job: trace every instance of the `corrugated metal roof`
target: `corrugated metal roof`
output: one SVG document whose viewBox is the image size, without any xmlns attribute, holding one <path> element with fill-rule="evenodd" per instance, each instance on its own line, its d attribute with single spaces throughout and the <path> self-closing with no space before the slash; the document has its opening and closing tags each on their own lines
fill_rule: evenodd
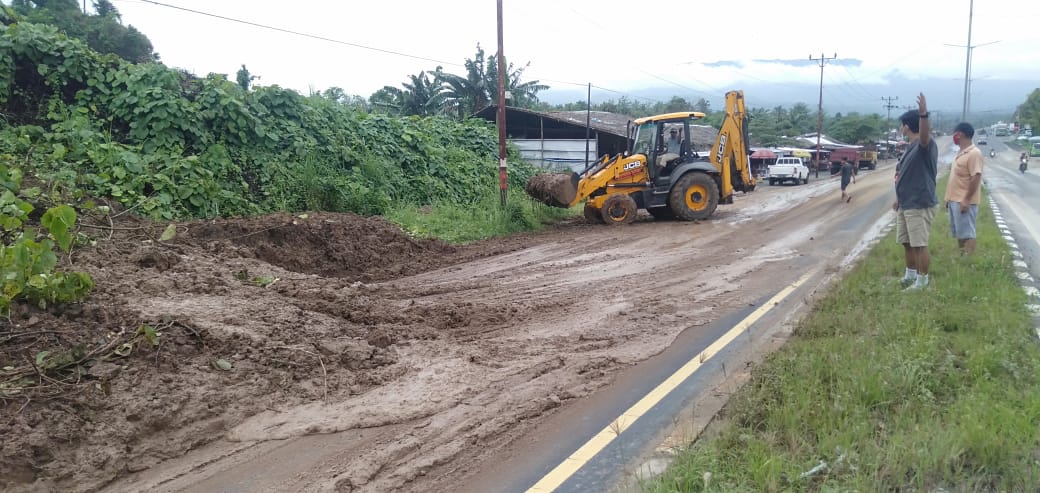
<svg viewBox="0 0 1040 493">
<path fill-rule="evenodd" d="M 859 149 L 863 146 L 856 145 L 852 145 L 841 142 L 821 134 L 820 137 L 820 145 L 835 148 L 852 148 Z M 795 139 L 800 141 L 805 142 L 815 148 L 817 140 L 817 133 L 811 133 L 809 134 L 805 134 L 798 137 Z"/>
<path fill-rule="evenodd" d="M 541 113 L 547 117 L 585 127 L 587 119 L 590 128 L 611 133 L 620 136 L 625 137 L 627 124 L 632 118 L 626 115 L 600 111 L 592 111 L 588 113 L 588 119 L 586 111 L 558 111 Z"/>
<path fill-rule="evenodd" d="M 627 137 L 626 130 L 628 122 L 634 119 L 629 116 L 615 113 L 599 111 L 591 111 L 588 120 L 590 129 L 615 135 L 621 137 Z M 538 116 L 573 125 L 583 128 L 586 126 L 586 111 L 565 111 L 543 112 L 528 109 L 506 106 L 507 111 L 524 113 Z M 691 140 L 695 146 L 706 148 L 713 145 L 719 131 L 713 127 L 706 125 L 691 125 Z M 494 121 L 497 110 L 497 105 L 490 105 L 473 115 Z"/>
<path fill-rule="evenodd" d="M 594 111 L 590 113 L 589 125 L 591 129 L 612 134 L 621 137 L 626 137 L 626 126 L 631 117 L 614 113 L 598 111 Z M 584 128 L 586 124 L 586 111 L 568 111 L 546 112 L 507 106 L 506 111 L 511 112 L 517 112 L 546 118 Z M 494 121 L 498 106 L 492 104 L 477 112 L 474 116 L 476 116 Z"/>
</svg>

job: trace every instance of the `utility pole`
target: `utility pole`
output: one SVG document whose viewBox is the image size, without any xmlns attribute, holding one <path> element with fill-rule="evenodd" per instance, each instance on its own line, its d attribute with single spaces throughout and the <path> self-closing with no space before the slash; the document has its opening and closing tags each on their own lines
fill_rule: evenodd
<svg viewBox="0 0 1040 493">
<path fill-rule="evenodd" d="M 507 189 L 506 133 L 505 88 L 505 64 L 503 42 L 503 0 L 497 0 L 497 31 L 498 53 L 498 102 L 497 121 L 499 133 L 499 151 L 500 205 L 504 209 L 506 205 Z"/>
<path fill-rule="evenodd" d="M 892 103 L 892 101 L 898 100 L 898 97 L 881 97 L 881 100 L 886 103 L 881 106 L 887 110 L 887 114 L 885 124 L 886 127 L 891 124 L 891 109 L 898 107 Z M 884 131 L 884 138 L 887 146 L 888 137 L 890 128 L 886 128 Z"/>
<path fill-rule="evenodd" d="M 898 97 L 881 97 L 881 100 L 886 102 L 886 104 L 882 105 L 887 111 L 887 120 L 890 120 L 891 116 L 891 109 L 898 107 L 897 105 L 892 104 L 892 101 L 898 100 Z"/>
<path fill-rule="evenodd" d="M 971 33 L 973 14 L 973 0 L 970 0 L 969 7 L 969 11 L 968 34 L 966 48 L 966 67 L 964 91 L 964 97 L 961 121 L 966 121 L 969 103 L 970 85 L 970 70 L 972 50 L 971 39 Z"/>
<path fill-rule="evenodd" d="M 591 81 L 588 85 L 586 117 L 586 124 L 585 147 L 584 169 L 588 170 L 589 163 L 588 154 L 590 147 L 589 138 L 590 140 L 591 108 Z"/>
<path fill-rule="evenodd" d="M 836 52 L 833 57 L 826 57 L 821 53 L 821 58 L 813 58 L 812 54 L 808 58 L 812 61 L 818 61 L 821 69 L 820 74 L 820 81 L 818 115 L 818 130 L 816 150 L 816 177 L 819 178 L 819 168 L 821 164 L 821 146 L 822 124 L 822 108 L 823 86 L 823 69 L 827 61 L 836 59 L 837 57 Z"/>
</svg>

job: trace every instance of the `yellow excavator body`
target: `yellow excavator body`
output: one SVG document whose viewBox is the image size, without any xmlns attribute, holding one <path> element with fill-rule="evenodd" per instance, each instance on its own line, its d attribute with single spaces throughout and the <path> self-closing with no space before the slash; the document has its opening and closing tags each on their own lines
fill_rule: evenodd
<svg viewBox="0 0 1040 493">
<path fill-rule="evenodd" d="M 706 116 L 698 111 L 676 112 L 637 119 L 630 122 L 628 149 L 625 153 L 612 156 L 604 155 L 580 173 L 563 174 L 559 173 L 537 175 L 528 182 L 526 190 L 532 197 L 551 206 L 569 208 L 584 202 L 585 217 L 591 221 L 609 224 L 625 224 L 634 220 L 639 209 L 644 209 L 657 218 L 673 218 L 683 220 L 707 219 L 719 203 L 732 204 L 735 191 L 749 192 L 755 189 L 755 179 L 751 172 L 747 139 L 747 118 L 742 91 L 737 90 L 726 93 L 725 118 L 712 148 L 703 153 L 695 152 L 690 137 L 691 125 Z M 665 141 L 665 133 L 677 135 L 669 142 Z"/>
</svg>

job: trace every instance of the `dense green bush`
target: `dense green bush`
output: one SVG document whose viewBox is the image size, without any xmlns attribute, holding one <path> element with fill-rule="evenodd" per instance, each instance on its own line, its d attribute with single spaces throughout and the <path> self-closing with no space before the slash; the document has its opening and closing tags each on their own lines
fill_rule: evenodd
<svg viewBox="0 0 1040 493">
<path fill-rule="evenodd" d="M 56 249 L 68 251 L 70 234 L 77 213 L 70 205 L 96 196 L 111 199 L 154 219 L 209 217 L 306 210 L 383 214 L 409 207 L 445 204 L 471 210 L 484 207 L 498 188 L 496 132 L 488 122 L 369 114 L 322 95 L 307 96 L 275 86 L 245 89 L 216 73 L 202 78 L 155 63 L 132 64 L 114 55 L 100 55 L 52 26 L 7 20 L 0 30 L 0 143 L 4 152 L 0 175 L 4 184 L 0 201 L 0 264 L 4 278 L 0 314 L 6 313 L 12 300 L 22 298 L 42 305 L 78 300 L 94 286 L 88 274 L 56 272 Z M 534 226 L 538 222 L 530 208 L 513 206 L 504 219 L 508 229 Z M 34 207 L 25 199 L 45 193 L 52 206 L 41 217 L 40 228 L 25 223 Z M 519 162 L 513 153 L 509 186 L 519 190 L 536 169 Z M 22 173 L 39 181 L 46 190 L 20 188 Z M 478 238 L 480 233 L 468 233 L 459 238 Z"/>
<path fill-rule="evenodd" d="M 7 118 L 0 139 L 17 153 L 33 154 L 31 172 L 68 188 L 112 198 L 156 218 L 198 217 L 309 209 L 378 214 L 394 203 L 423 205 L 437 202 L 474 203 L 497 185 L 496 135 L 491 125 L 482 121 L 457 122 L 446 118 L 403 118 L 369 114 L 319 95 L 305 96 L 273 85 L 247 91 L 218 73 L 201 78 L 156 63 L 132 64 L 111 55 L 100 55 L 49 26 L 23 23 L 8 25 L 0 36 L 0 103 Z M 511 186 L 521 187 L 535 170 L 520 163 L 511 168 Z"/>
</svg>

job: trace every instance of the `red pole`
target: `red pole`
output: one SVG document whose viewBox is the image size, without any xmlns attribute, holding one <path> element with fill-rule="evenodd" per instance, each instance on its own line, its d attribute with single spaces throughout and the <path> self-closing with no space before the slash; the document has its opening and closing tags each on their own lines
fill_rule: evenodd
<svg viewBox="0 0 1040 493">
<path fill-rule="evenodd" d="M 499 158 L 500 200 L 502 208 L 506 207 L 507 185 L 506 139 L 505 85 L 505 64 L 503 44 L 503 0 L 497 0 L 497 27 L 498 49 L 498 97 L 497 120 L 499 135 Z"/>
</svg>

